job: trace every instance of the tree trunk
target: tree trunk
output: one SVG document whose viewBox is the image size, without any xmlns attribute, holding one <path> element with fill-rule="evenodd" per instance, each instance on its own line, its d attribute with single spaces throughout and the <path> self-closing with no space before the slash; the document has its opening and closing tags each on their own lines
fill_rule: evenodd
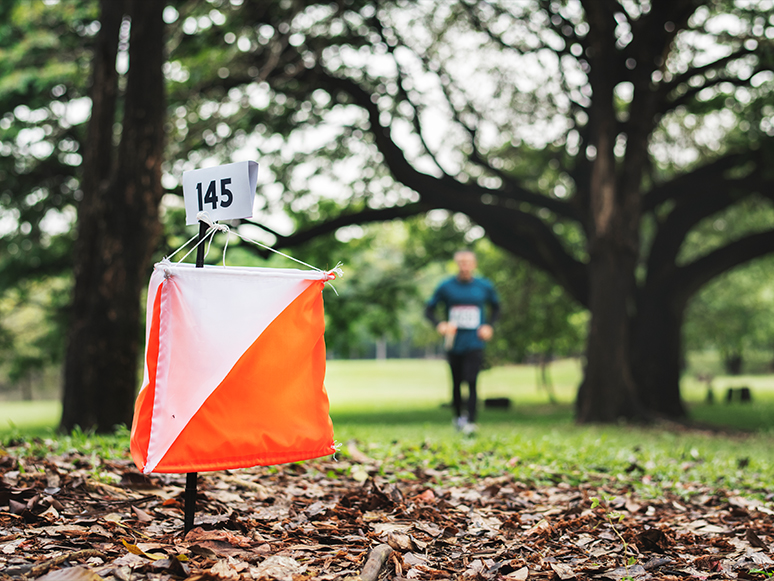
<svg viewBox="0 0 774 581">
<path fill-rule="evenodd" d="M 741 352 L 736 350 L 732 350 L 726 353 L 725 353 L 723 358 L 724 368 L 727 374 L 732 376 L 741 375 L 743 363 L 743 356 Z"/>
<path fill-rule="evenodd" d="M 640 419 L 645 417 L 645 412 L 639 402 L 630 366 L 628 304 L 632 295 L 633 285 L 633 261 L 628 254 L 610 244 L 607 248 L 600 249 L 592 259 L 589 270 L 590 278 L 590 305 L 591 317 L 587 345 L 584 377 L 578 392 L 576 403 L 576 418 L 580 423 L 599 422 L 614 422 L 620 419 Z"/>
<path fill-rule="evenodd" d="M 65 364 L 61 431 L 69 431 L 78 426 L 85 430 L 112 431 L 118 424 L 130 425 L 137 380 L 140 327 L 140 295 L 147 281 L 149 262 L 159 234 L 158 207 L 162 193 L 160 178 L 163 151 L 165 106 L 163 73 L 163 3 L 136 1 L 125 4 L 112 0 L 103 0 L 100 37 L 95 50 L 92 93 L 93 106 L 84 161 L 83 198 L 79 207 L 78 239 L 75 250 L 75 286 Z M 128 71 L 120 145 L 111 165 L 111 158 L 118 76 L 115 71 L 115 57 L 119 30 L 126 5 L 131 22 Z"/>
<path fill-rule="evenodd" d="M 24 401 L 31 401 L 34 399 L 33 396 L 34 372 L 30 371 L 30 372 L 20 379 L 21 399 Z"/>
<path fill-rule="evenodd" d="M 593 104 L 589 111 L 589 148 L 585 152 L 592 162 L 587 190 L 589 214 L 586 226 L 589 252 L 588 277 L 588 305 L 591 315 L 587 344 L 585 373 L 576 399 L 576 419 L 580 422 L 615 422 L 621 419 L 642 419 L 646 413 L 638 400 L 635 382 L 632 377 L 630 355 L 630 311 L 634 307 L 635 269 L 639 252 L 640 190 L 644 157 L 641 144 L 634 142 L 628 144 L 625 159 L 621 162 L 615 156 L 615 146 L 619 132 L 614 95 L 615 81 L 608 71 L 620 64 L 616 55 L 615 24 L 609 3 L 584 2 L 590 27 L 588 52 L 590 57 L 589 79 L 594 91 Z"/>
<path fill-rule="evenodd" d="M 682 342 L 681 329 L 683 320 L 684 306 L 675 305 L 665 298 L 656 299 L 651 296 L 645 296 L 638 303 L 638 313 L 633 323 L 632 336 L 632 367 L 637 386 L 640 401 L 653 414 L 673 419 L 683 419 L 688 415 L 680 394 L 680 385 Z"/>
</svg>

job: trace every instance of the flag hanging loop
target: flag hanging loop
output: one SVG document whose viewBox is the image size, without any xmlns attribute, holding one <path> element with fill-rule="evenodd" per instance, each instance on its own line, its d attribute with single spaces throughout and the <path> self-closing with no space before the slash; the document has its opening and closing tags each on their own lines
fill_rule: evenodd
<svg viewBox="0 0 774 581">
<path fill-rule="evenodd" d="M 340 262 L 332 269 L 325 271 L 302 261 L 298 259 L 243 235 L 224 224 L 220 224 L 212 220 L 207 212 L 202 211 L 197 213 L 197 219 L 201 222 L 207 224 L 208 228 L 206 234 L 198 239 L 198 242 L 177 262 L 181 262 L 203 243 L 207 242 L 207 247 L 205 253 L 205 257 L 208 255 L 215 232 L 222 232 L 226 234 L 226 240 L 223 251 L 223 266 L 226 266 L 225 261 L 226 251 L 228 246 L 229 234 L 233 233 L 243 240 L 296 262 L 318 272 L 325 272 L 330 278 L 325 282 L 330 285 L 334 292 L 338 295 L 330 280 L 343 276 L 342 263 Z M 198 234 L 191 238 L 166 258 L 170 259 L 176 254 L 185 248 L 198 237 Z"/>
</svg>

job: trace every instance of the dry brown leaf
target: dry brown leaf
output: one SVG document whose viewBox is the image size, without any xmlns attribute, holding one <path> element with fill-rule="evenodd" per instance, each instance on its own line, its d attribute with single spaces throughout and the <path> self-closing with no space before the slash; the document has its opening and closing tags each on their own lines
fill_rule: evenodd
<svg viewBox="0 0 774 581">
<path fill-rule="evenodd" d="M 551 563 L 551 568 L 562 581 L 570 579 L 574 579 L 576 575 L 572 567 L 568 565 L 556 563 Z"/>
<path fill-rule="evenodd" d="M 747 528 L 745 532 L 745 539 L 754 547 L 760 548 L 768 550 L 768 547 L 752 529 Z"/>
<path fill-rule="evenodd" d="M 38 577 L 36 581 L 104 581 L 103 578 L 96 573 L 84 567 L 77 566 L 57 570 L 50 572 L 45 575 Z"/>
<path fill-rule="evenodd" d="M 143 510 L 136 507 L 137 506 L 132 506 L 131 509 L 134 514 L 139 522 L 149 522 L 153 520 L 153 518 L 150 514 Z"/>
<path fill-rule="evenodd" d="M 241 576 L 239 572 L 227 559 L 223 559 L 216 562 L 210 569 L 211 574 L 227 579 L 237 579 Z"/>
<path fill-rule="evenodd" d="M 355 441 L 349 441 L 347 444 L 347 454 L 351 457 L 354 462 L 361 464 L 372 464 L 376 463 L 376 461 L 359 450 Z"/>
<path fill-rule="evenodd" d="M 412 538 L 412 537 L 406 534 L 394 533 L 391 532 L 387 534 L 387 544 L 396 551 L 402 552 L 406 552 L 414 550 L 417 550 L 417 547 Z"/>
<path fill-rule="evenodd" d="M 529 575 L 529 568 L 525 566 L 519 569 L 505 575 L 504 577 L 509 580 L 518 581 L 524 581 L 528 579 Z"/>
<path fill-rule="evenodd" d="M 250 569 L 250 573 L 253 578 L 259 581 L 262 579 L 281 581 L 293 581 L 294 577 L 300 575 L 305 571 L 306 567 L 299 564 L 296 560 L 289 557 L 275 555 L 268 558 L 256 567 Z"/>
</svg>

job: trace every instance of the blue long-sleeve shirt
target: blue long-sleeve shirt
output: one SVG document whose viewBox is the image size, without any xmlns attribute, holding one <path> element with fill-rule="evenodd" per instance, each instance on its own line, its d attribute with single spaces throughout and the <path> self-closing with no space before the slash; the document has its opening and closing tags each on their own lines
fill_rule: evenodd
<svg viewBox="0 0 774 581">
<path fill-rule="evenodd" d="M 485 309 L 488 305 L 491 310 L 489 321 L 492 325 L 499 315 L 500 307 L 499 298 L 491 282 L 487 279 L 475 277 L 468 281 L 462 281 L 455 277 L 451 277 L 440 284 L 426 305 L 425 315 L 435 326 L 439 322 L 435 315 L 435 311 L 438 304 L 443 304 L 446 311 L 446 319 L 458 325 L 454 343 L 451 349 L 451 353 L 459 353 L 484 348 L 485 342 L 477 336 L 477 328 L 487 322 Z"/>
</svg>

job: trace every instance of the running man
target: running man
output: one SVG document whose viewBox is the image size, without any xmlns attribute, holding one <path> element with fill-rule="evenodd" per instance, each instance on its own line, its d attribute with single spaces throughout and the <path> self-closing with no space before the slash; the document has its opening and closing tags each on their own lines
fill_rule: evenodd
<svg viewBox="0 0 774 581">
<path fill-rule="evenodd" d="M 459 273 L 441 283 L 426 306 L 425 315 L 435 326 L 437 330 L 444 338 L 448 361 L 451 369 L 453 388 L 453 407 L 455 427 L 466 434 L 472 434 L 476 431 L 477 405 L 476 381 L 482 362 L 485 343 L 491 339 L 493 332 L 492 324 L 497 320 L 500 312 L 499 298 L 491 282 L 486 279 L 473 276 L 477 263 L 475 254 L 467 249 L 455 252 L 454 259 Z M 461 390 L 463 382 L 467 384 L 469 393 L 466 414 L 462 408 L 462 397 Z M 442 303 L 445 310 L 445 320 L 437 320 L 436 307 Z M 485 311 L 487 304 L 490 309 L 488 324 Z"/>
</svg>

